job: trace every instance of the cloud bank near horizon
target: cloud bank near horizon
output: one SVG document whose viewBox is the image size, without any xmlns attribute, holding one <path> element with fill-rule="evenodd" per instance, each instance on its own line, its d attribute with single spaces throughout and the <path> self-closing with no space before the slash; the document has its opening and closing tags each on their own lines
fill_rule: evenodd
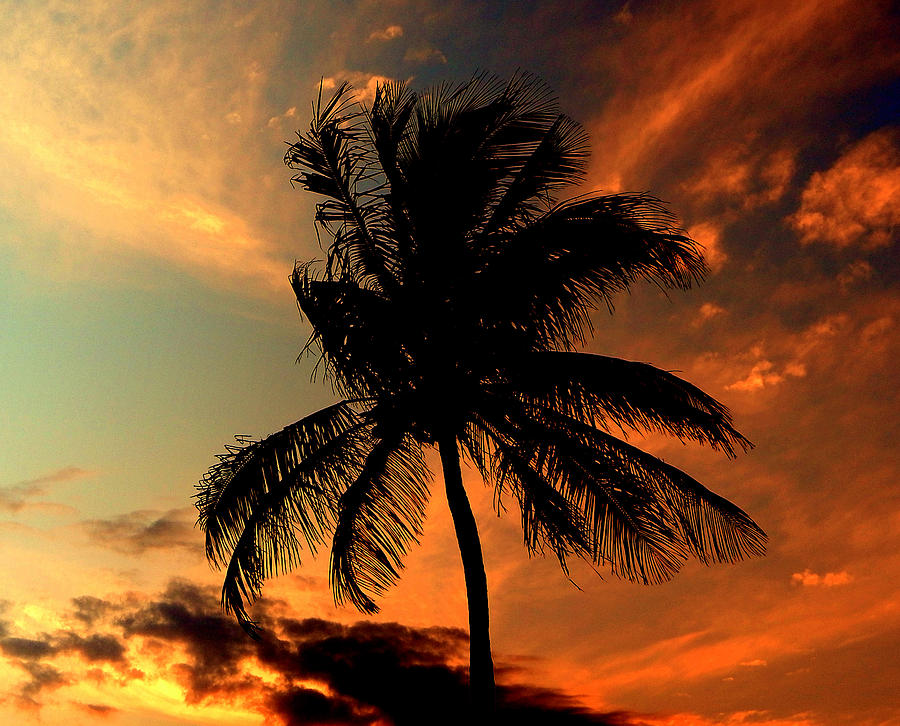
<svg viewBox="0 0 900 726">
<path fill-rule="evenodd" d="M 463 630 L 441 627 L 417 628 L 386 622 L 360 622 L 350 625 L 313 618 L 296 619 L 284 603 L 261 601 L 254 612 L 262 629 L 261 641 L 251 640 L 220 608 L 216 589 L 174 579 L 162 593 L 149 597 L 135 593 L 116 599 L 75 597 L 62 626 L 53 632 L 21 633 L 11 622 L 0 620 L 0 651 L 7 663 L 20 671 L 20 681 L 13 696 L 22 710 L 40 710 L 44 698 L 69 701 L 100 717 L 125 709 L 129 692 L 160 682 L 183 694 L 183 703 L 200 715 L 210 706 L 277 720 L 286 726 L 299 725 L 367 726 L 388 722 L 399 726 L 419 724 L 457 724 L 466 721 L 467 683 L 466 670 L 468 638 Z M 555 690 L 516 682 L 517 667 L 499 664 L 498 724 L 582 726 L 630 726 L 635 723 L 627 713 L 597 713 L 578 703 L 576 699 Z M 109 701 L 85 703 L 80 684 L 84 679 L 94 683 L 93 696 L 106 695 Z"/>
</svg>

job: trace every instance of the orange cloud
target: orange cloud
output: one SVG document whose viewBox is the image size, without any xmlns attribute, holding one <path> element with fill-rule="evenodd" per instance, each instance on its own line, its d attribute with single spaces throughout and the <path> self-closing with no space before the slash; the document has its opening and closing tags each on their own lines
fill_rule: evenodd
<svg viewBox="0 0 900 726">
<path fill-rule="evenodd" d="M 292 106 L 283 113 L 277 116 L 270 117 L 267 123 L 268 128 L 276 129 L 280 131 L 282 127 L 282 123 L 285 121 L 295 121 L 297 114 L 297 110 L 295 106 Z"/>
<path fill-rule="evenodd" d="M 774 365 L 770 360 L 762 359 L 755 363 L 746 377 L 727 386 L 725 390 L 734 390 L 750 392 L 776 385 L 784 381 L 787 376 L 802 377 L 806 375 L 806 367 L 801 363 L 789 363 L 781 373 L 774 371 Z"/>
<path fill-rule="evenodd" d="M 900 128 L 885 128 L 871 134 L 849 148 L 828 171 L 814 173 L 802 194 L 801 205 L 797 212 L 788 218 L 788 222 L 799 234 L 801 243 L 825 242 L 841 248 L 855 246 L 871 249 L 888 245 L 895 241 L 897 228 L 900 223 Z"/>
<path fill-rule="evenodd" d="M 377 41 L 388 41 L 402 36 L 404 31 L 402 26 L 398 25 L 389 25 L 383 29 L 371 32 L 368 38 L 368 42 Z"/>
<path fill-rule="evenodd" d="M 744 144 L 734 146 L 712 157 L 697 177 L 684 183 L 682 187 L 700 203 L 707 204 L 724 200 L 731 208 L 749 210 L 778 200 L 784 195 L 794 174 L 795 166 L 795 152 L 784 147 L 771 153 L 754 155 Z"/>
<path fill-rule="evenodd" d="M 800 585 L 806 587 L 815 587 L 819 586 L 828 587 L 834 587 L 849 584 L 854 579 L 848 572 L 844 571 L 833 573 L 829 572 L 822 576 L 807 569 L 802 572 L 794 573 L 791 578 L 791 582 L 796 585 Z"/>
<path fill-rule="evenodd" d="M 809 366 L 820 359 L 824 351 L 828 350 L 835 340 L 843 338 L 853 330 L 849 315 L 843 313 L 824 317 L 799 333 L 785 335 L 770 344 L 773 350 L 772 354 L 767 352 L 769 346 L 764 343 L 756 343 L 748 351 L 733 358 L 731 364 L 726 366 L 726 375 L 733 379 L 725 385 L 725 389 L 750 393 L 774 387 L 791 378 L 802 378 L 807 375 Z M 748 360 L 751 368 L 746 368 Z"/>
<path fill-rule="evenodd" d="M 678 714 L 661 718 L 652 717 L 646 720 L 647 726 L 736 726 L 747 724 L 754 726 L 823 726 L 822 722 L 811 714 L 803 713 L 792 715 L 785 718 L 771 718 L 769 712 L 761 710 L 751 710 L 749 711 L 740 711 L 711 718 L 691 713 Z"/>
<path fill-rule="evenodd" d="M 440 50 L 429 45 L 424 45 L 408 49 L 404 56 L 404 61 L 412 63 L 423 64 L 436 63 L 443 64 L 447 64 L 447 58 Z"/>
<path fill-rule="evenodd" d="M 860 335 L 860 341 L 866 349 L 881 353 L 886 350 L 889 340 L 888 332 L 895 326 L 895 318 L 889 315 L 885 315 L 877 318 L 864 326 Z"/>
<path fill-rule="evenodd" d="M 364 103 L 371 104 L 374 100 L 378 85 L 394 80 L 386 76 L 358 71 L 342 70 L 330 76 L 326 76 L 322 82 L 323 90 L 330 90 L 336 88 L 340 83 L 349 82 L 353 89 L 357 100 Z"/>
<path fill-rule="evenodd" d="M 708 302 L 701 305 L 693 322 L 693 326 L 698 326 L 715 317 L 725 314 L 726 312 L 725 308 L 715 303 Z"/>
<path fill-rule="evenodd" d="M 728 258 L 727 254 L 721 249 L 721 226 L 711 221 L 706 221 L 694 225 L 688 228 L 688 235 L 698 242 L 703 248 L 704 257 L 711 271 L 716 272 L 721 270 Z"/>
<path fill-rule="evenodd" d="M 626 25 L 630 24 L 633 18 L 633 15 L 630 9 L 630 0 L 627 0 L 614 17 L 614 20 L 622 25 Z"/>
</svg>

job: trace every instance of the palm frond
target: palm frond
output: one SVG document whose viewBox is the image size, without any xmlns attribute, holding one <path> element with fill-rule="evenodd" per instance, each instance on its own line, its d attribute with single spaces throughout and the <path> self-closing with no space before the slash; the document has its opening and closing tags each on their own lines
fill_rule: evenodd
<svg viewBox="0 0 900 726">
<path fill-rule="evenodd" d="M 765 555 L 765 532 L 741 509 L 726 499 L 712 492 L 681 470 L 604 432 L 595 430 L 583 434 L 593 448 L 597 462 L 606 469 L 621 472 L 624 479 L 652 491 L 667 507 L 676 521 L 683 540 L 692 554 L 705 564 L 713 562 L 734 562 L 745 558 Z"/>
<path fill-rule="evenodd" d="M 614 295 L 628 290 L 637 280 L 650 281 L 663 288 L 687 289 L 706 275 L 706 268 L 699 246 L 678 227 L 675 219 L 660 200 L 645 194 L 616 194 L 612 195 L 588 195 L 564 202 L 510 235 L 505 242 L 492 244 L 484 258 L 478 281 L 479 293 L 484 301 L 485 319 L 510 320 L 529 332 L 538 347 L 548 349 L 558 347 L 571 348 L 586 341 L 586 333 L 592 332 L 590 312 L 601 305 L 613 310 Z"/>
<path fill-rule="evenodd" d="M 594 463 L 589 449 L 568 440 L 520 413 L 516 413 L 517 405 L 508 401 L 481 417 L 486 430 L 495 432 L 495 484 L 502 487 L 506 453 L 512 448 L 525 456 L 527 469 L 535 471 L 579 517 L 582 527 L 579 539 L 567 538 L 574 554 L 608 566 L 615 576 L 654 585 L 672 578 L 687 559 L 688 549 L 663 502 L 646 489 L 629 485 L 613 472 L 605 471 Z M 533 484 L 536 478 L 519 479 L 522 487 Z M 531 494 L 535 499 L 544 493 L 541 489 Z"/>
<path fill-rule="evenodd" d="M 730 413 L 726 407 L 695 386 L 670 373 L 648 364 L 593 354 L 562 351 L 551 351 L 522 356 L 502 372 L 506 384 L 521 392 L 524 400 L 570 415 L 579 420 L 609 426 L 627 427 L 634 430 L 657 431 L 685 440 L 694 440 L 734 457 L 737 447 L 747 451 L 753 445 L 733 427 Z"/>
<path fill-rule="evenodd" d="M 563 448 L 574 447 L 575 456 L 583 457 L 583 452 L 590 451 L 594 461 L 593 466 L 618 477 L 629 488 L 646 490 L 660 501 L 669 513 L 669 518 L 676 523 L 681 538 L 692 554 L 705 564 L 713 562 L 734 562 L 746 557 L 761 556 L 765 553 L 766 535 L 744 511 L 726 499 L 712 492 L 681 470 L 603 431 L 557 411 L 545 408 L 532 411 L 524 427 L 532 429 L 531 437 L 565 441 Z"/>
<path fill-rule="evenodd" d="M 667 580 L 679 570 L 689 552 L 705 563 L 730 562 L 764 554 L 766 535 L 742 509 L 708 490 L 684 472 L 592 426 L 552 408 L 524 404 L 508 397 L 498 397 L 480 408 L 485 426 L 494 439 L 492 470 L 486 473 L 498 488 L 504 486 L 504 469 L 497 469 L 497 457 L 510 448 L 527 454 L 517 468 L 535 471 L 539 477 L 520 477 L 523 484 L 548 481 L 582 517 L 591 546 L 587 550 L 595 561 L 609 563 L 616 575 L 649 583 Z M 483 444 L 473 457 L 485 461 Z"/>
<path fill-rule="evenodd" d="M 379 611 L 373 598 L 380 595 L 398 579 L 405 555 L 412 544 L 417 543 L 429 495 L 428 482 L 430 476 L 420 448 L 407 434 L 377 439 L 358 477 L 340 496 L 331 556 L 331 583 L 336 603 L 342 604 L 348 601 L 361 611 L 370 614 Z"/>
<path fill-rule="evenodd" d="M 330 100 L 323 103 L 321 86 L 318 100 L 313 109 L 313 119 L 306 134 L 298 134 L 298 141 L 290 145 L 284 157 L 286 166 L 301 172 L 292 178 L 292 182 L 327 198 L 316 207 L 316 221 L 331 235 L 332 241 L 328 248 L 328 270 L 336 275 L 347 274 L 358 280 L 370 282 L 387 289 L 394 285 L 392 275 L 396 265 L 396 249 L 390 235 L 385 230 L 387 208 L 377 190 L 380 185 L 377 158 L 371 146 L 370 137 L 365 127 L 366 116 L 363 108 L 356 100 L 349 84 L 345 83 L 337 88 Z"/>
<path fill-rule="evenodd" d="M 559 188 L 577 183 L 582 180 L 589 153 L 586 133 L 581 125 L 564 115 L 559 115 L 548 128 L 536 128 L 531 135 L 539 139 L 536 144 L 531 138 L 528 144 L 524 144 L 527 155 L 520 167 L 502 187 L 502 193 L 490 211 L 490 216 L 479 237 L 480 244 L 490 244 L 489 237 L 500 230 L 522 226 L 538 216 L 550 202 L 552 192 Z"/>
<path fill-rule="evenodd" d="M 298 564 L 303 544 L 312 555 L 324 540 L 324 534 L 333 521 L 339 492 L 356 478 L 366 452 L 361 422 L 349 401 L 342 401 L 319 411 L 261 441 L 239 438 L 237 446 L 230 445 L 199 483 L 195 504 L 199 513 L 198 524 L 205 533 L 207 559 L 217 568 L 226 567 L 222 604 L 244 623 L 250 623 L 243 604 L 258 596 L 262 580 L 276 573 L 288 571 Z"/>
<path fill-rule="evenodd" d="M 456 87 L 444 85 L 428 90 L 419 96 L 398 164 L 407 183 L 406 206 L 420 245 L 427 243 L 429 248 L 419 253 L 447 256 L 462 254 L 460 245 L 482 229 L 507 187 L 514 182 L 547 137 L 559 116 L 555 100 L 539 80 L 526 74 L 518 74 L 506 84 L 484 73 Z"/>
<path fill-rule="evenodd" d="M 413 239 L 410 222 L 404 201 L 408 193 L 407 181 L 398 163 L 402 146 L 408 138 L 410 120 L 417 101 L 417 96 L 409 90 L 406 83 L 388 82 L 377 86 L 375 97 L 369 117 L 372 143 L 386 181 L 385 196 L 390 209 L 392 231 L 398 247 L 398 261 L 407 260 L 413 247 Z"/>
<path fill-rule="evenodd" d="M 397 309 L 380 292 L 362 287 L 350 279 L 318 279 L 308 263 L 296 266 L 290 280 L 301 312 L 312 326 L 313 332 L 303 351 L 319 348 L 326 375 L 341 395 L 354 396 L 364 392 L 369 395 L 393 391 L 393 383 L 404 380 L 403 373 L 408 369 L 409 361 L 405 354 Z"/>
<path fill-rule="evenodd" d="M 478 425 L 489 439 L 491 452 L 489 469 L 485 473 L 485 481 L 492 481 L 495 487 L 495 497 L 498 502 L 503 493 L 511 492 L 518 502 L 522 523 L 524 543 L 529 555 L 542 554 L 545 546 L 549 546 L 557 557 L 563 570 L 567 572 L 567 557 L 572 554 L 583 557 L 590 555 L 591 547 L 586 535 L 585 524 L 581 513 L 545 477 L 529 446 L 522 447 L 522 442 L 505 437 L 500 430 L 479 417 Z"/>
<path fill-rule="evenodd" d="M 373 145 L 383 169 L 388 176 L 392 176 L 399 172 L 398 163 L 401 146 L 405 141 L 409 132 L 408 126 L 418 99 L 417 95 L 411 92 L 405 82 L 387 82 L 377 85 L 375 98 L 369 115 Z"/>
</svg>

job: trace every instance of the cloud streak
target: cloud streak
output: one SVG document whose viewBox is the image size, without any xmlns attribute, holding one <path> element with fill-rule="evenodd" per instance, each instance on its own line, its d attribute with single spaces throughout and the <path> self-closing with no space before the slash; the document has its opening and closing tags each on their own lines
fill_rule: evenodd
<svg viewBox="0 0 900 726">
<path fill-rule="evenodd" d="M 891 42 L 885 3 L 874 3 L 865 9 L 847 0 L 806 0 L 788 5 L 743 0 L 725 6 L 710 0 L 676 6 L 650 6 L 634 11 L 620 45 L 595 49 L 596 63 L 616 74 L 616 90 L 591 124 L 593 138 L 603 141 L 604 152 L 591 176 L 595 185 L 608 189 L 642 187 L 662 179 L 691 179 L 696 192 L 709 201 L 712 196 L 726 195 L 741 206 L 752 200 L 752 206 L 781 196 L 794 170 L 793 124 L 816 99 L 844 91 L 850 85 L 893 76 L 900 58 L 896 44 Z M 843 58 L 840 73 L 823 72 L 836 56 Z M 705 173 L 697 177 L 697 162 L 706 159 Z M 873 51 L 863 55 L 857 51 L 862 44 Z"/>
<path fill-rule="evenodd" d="M 28 506 L 40 506 L 30 500 L 36 497 L 41 497 L 47 495 L 49 489 L 48 485 L 75 480 L 95 475 L 96 471 L 88 470 L 73 466 L 68 466 L 29 480 L 22 481 L 9 487 L 0 487 L 0 510 L 16 513 Z"/>
</svg>

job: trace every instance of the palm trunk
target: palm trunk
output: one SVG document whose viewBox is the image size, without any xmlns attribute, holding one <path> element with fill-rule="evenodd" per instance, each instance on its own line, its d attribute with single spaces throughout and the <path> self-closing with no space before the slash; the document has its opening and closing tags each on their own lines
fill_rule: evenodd
<svg viewBox="0 0 900 726">
<path fill-rule="evenodd" d="M 475 520 L 462 481 L 458 450 L 454 437 L 442 437 L 438 442 L 448 502 L 458 541 L 464 571 L 467 595 L 470 638 L 470 684 L 472 704 L 477 717 L 493 713 L 495 702 L 495 690 L 494 671 L 490 645 L 487 583 L 481 546 Z"/>
</svg>

